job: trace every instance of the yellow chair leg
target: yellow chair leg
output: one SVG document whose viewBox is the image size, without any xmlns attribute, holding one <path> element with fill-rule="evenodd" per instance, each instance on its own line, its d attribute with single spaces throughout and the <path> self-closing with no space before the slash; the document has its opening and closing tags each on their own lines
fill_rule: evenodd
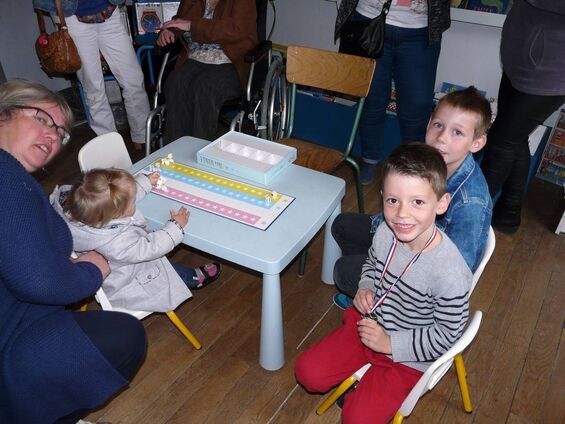
<svg viewBox="0 0 565 424">
<path fill-rule="evenodd" d="M 465 411 L 470 413 L 472 410 L 472 406 L 468 387 L 466 377 L 467 373 L 466 372 L 462 355 L 459 354 L 454 357 L 454 361 L 458 380 L 460 389 Z"/>
<path fill-rule="evenodd" d="M 394 417 L 393 420 L 393 424 L 401 424 L 403 420 L 404 417 L 403 416 L 400 412 L 397 412 Z"/>
<path fill-rule="evenodd" d="M 187 339 L 197 350 L 201 349 L 202 345 L 181 321 L 176 314 L 172 311 L 166 313 L 167 316 L 171 321 L 181 332 Z"/>
<path fill-rule="evenodd" d="M 82 312 L 87 311 L 88 307 L 88 302 L 86 302 L 78 309 Z"/>
<path fill-rule="evenodd" d="M 321 415 L 332 405 L 336 402 L 338 398 L 354 384 L 357 380 L 353 374 L 352 376 L 343 381 L 334 391 L 323 403 L 316 411 L 317 415 Z"/>
</svg>

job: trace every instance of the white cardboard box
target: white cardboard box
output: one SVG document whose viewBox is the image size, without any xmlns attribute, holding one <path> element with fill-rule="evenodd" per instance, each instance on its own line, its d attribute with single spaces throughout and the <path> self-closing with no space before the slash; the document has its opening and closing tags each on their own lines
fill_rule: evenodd
<svg viewBox="0 0 565 424">
<path fill-rule="evenodd" d="M 296 160 L 297 152 L 295 148 L 234 131 L 230 131 L 197 152 L 197 161 L 202 164 L 243 178 L 263 184 L 267 184 L 289 165 Z"/>
</svg>

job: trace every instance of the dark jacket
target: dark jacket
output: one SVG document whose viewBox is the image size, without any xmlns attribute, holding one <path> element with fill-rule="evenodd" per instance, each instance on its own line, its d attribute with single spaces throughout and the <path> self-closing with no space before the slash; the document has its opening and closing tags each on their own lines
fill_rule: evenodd
<svg viewBox="0 0 565 424">
<path fill-rule="evenodd" d="M 565 0 L 515 0 L 503 26 L 501 44 L 501 57 L 503 69 L 514 88 L 528 94 L 544 96 L 565 95 Z"/>
<path fill-rule="evenodd" d="M 220 0 L 215 9 L 213 19 L 202 19 L 206 2 L 205 0 L 182 0 L 175 17 L 191 21 L 191 36 L 193 41 L 203 43 L 218 43 L 236 68 L 243 88 L 245 87 L 250 66 L 244 62 L 244 54 L 258 44 L 257 37 L 256 16 L 257 16 L 255 0 Z M 176 67 L 180 66 L 186 59 L 187 55 L 187 48 L 180 54 Z M 177 37 L 188 47 L 182 36 L 178 32 Z"/>
<path fill-rule="evenodd" d="M 81 329 L 66 306 L 80 301 L 94 294 L 102 283 L 102 275 L 96 266 L 87 262 L 73 263 L 70 259 L 72 239 L 66 224 L 51 206 L 43 189 L 13 156 L 0 149 L 0 167 L 2 171 L 0 223 L 0 423 L 19 424 L 50 423 L 78 409 L 92 409 L 102 404 L 127 382 L 107 361 Z"/>
<path fill-rule="evenodd" d="M 442 33 L 450 27 L 450 0 L 428 0 L 428 27 L 429 41 L 432 42 L 441 41 Z M 334 42 L 339 38 L 341 29 L 343 25 L 357 6 L 358 0 L 342 0 L 337 15 L 334 34 Z"/>
</svg>

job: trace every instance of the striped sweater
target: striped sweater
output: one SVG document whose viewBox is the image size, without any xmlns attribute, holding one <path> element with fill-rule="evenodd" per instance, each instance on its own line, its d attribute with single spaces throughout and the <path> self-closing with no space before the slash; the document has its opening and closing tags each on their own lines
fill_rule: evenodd
<svg viewBox="0 0 565 424">
<path fill-rule="evenodd" d="M 442 231 L 442 242 L 429 252 L 424 252 L 393 288 L 384 302 L 376 311 L 378 322 L 391 337 L 393 360 L 416 369 L 423 371 L 436 359 L 448 350 L 455 341 L 462 335 L 468 316 L 468 301 L 472 278 L 472 274 L 457 248 Z M 414 254 L 401 243 L 397 246 L 395 254 L 382 282 L 383 287 L 379 287 L 379 279 L 394 235 L 384 221 L 377 229 L 370 249 L 368 258 L 363 268 L 359 287 L 376 291 L 379 296 L 394 283 Z"/>
</svg>

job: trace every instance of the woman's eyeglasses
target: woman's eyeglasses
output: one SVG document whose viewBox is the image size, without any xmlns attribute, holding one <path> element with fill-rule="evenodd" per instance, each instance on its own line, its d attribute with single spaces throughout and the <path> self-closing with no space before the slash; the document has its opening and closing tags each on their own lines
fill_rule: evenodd
<svg viewBox="0 0 565 424">
<path fill-rule="evenodd" d="M 54 128 L 56 131 L 61 145 L 66 145 L 70 138 L 70 134 L 68 130 L 62 126 L 57 125 L 52 117 L 49 113 L 42 109 L 37 107 L 31 106 L 25 106 L 15 105 L 14 108 L 25 110 L 35 110 L 35 115 L 31 116 L 36 122 L 45 127 L 50 129 Z"/>
</svg>

